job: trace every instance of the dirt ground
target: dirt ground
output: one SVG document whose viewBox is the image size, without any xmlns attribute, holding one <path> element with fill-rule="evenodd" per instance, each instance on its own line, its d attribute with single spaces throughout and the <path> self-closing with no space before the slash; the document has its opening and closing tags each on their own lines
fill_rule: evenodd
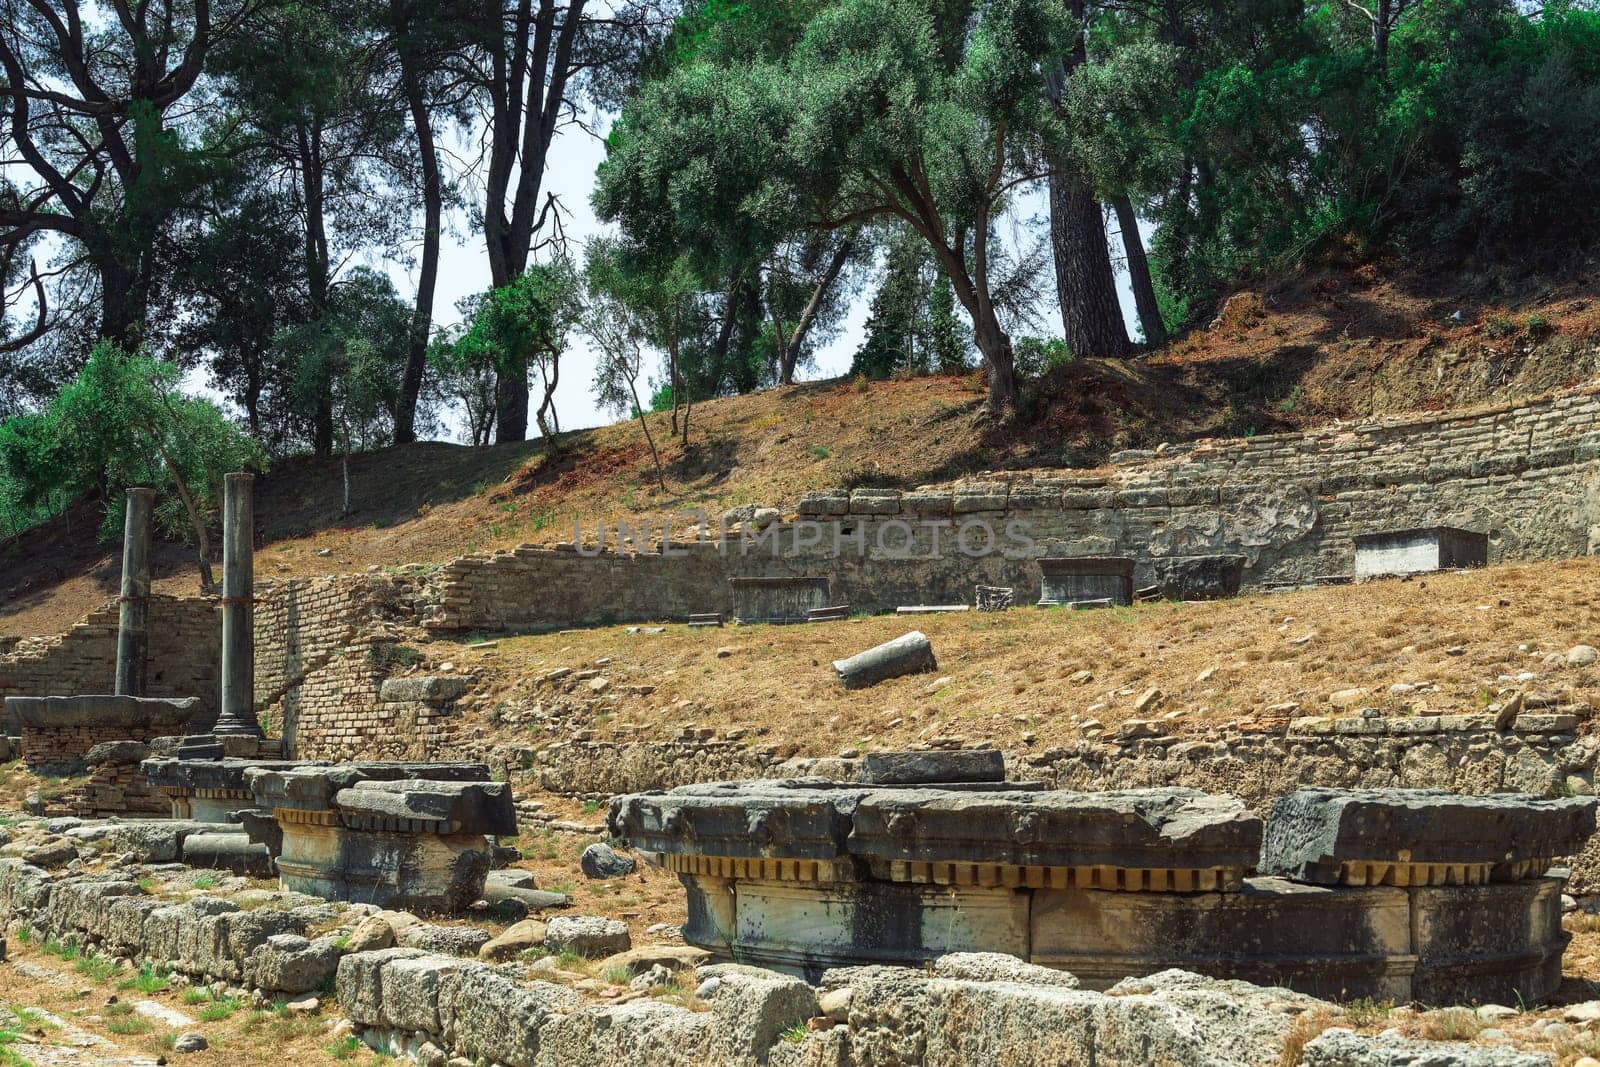
<svg viewBox="0 0 1600 1067">
<path fill-rule="evenodd" d="M 1035 752 L 1132 718 L 1168 718 L 1175 733 L 1223 722 L 1265 725 L 1293 716 L 1351 714 L 1370 707 L 1391 715 L 1481 712 L 1518 689 L 1568 705 L 1593 706 L 1600 697 L 1600 667 L 1569 667 L 1565 655 L 1575 644 L 1600 644 L 1600 560 L 1584 559 L 1263 595 L 1207 604 L 1161 603 L 1094 612 L 1018 609 L 1007 613 L 861 617 L 838 623 L 713 629 L 616 627 L 420 646 L 423 673 L 447 662 L 476 677 L 478 696 L 466 714 L 507 747 L 563 739 L 563 731 L 590 730 L 596 738 L 670 738 L 687 725 L 767 744 L 794 744 L 807 755 L 828 755 L 844 748 L 894 748 L 945 737 Z M 865 692 L 843 690 L 830 662 L 915 629 L 928 634 L 938 660 L 938 671 L 886 681 Z M 538 714 L 562 707 L 575 710 L 555 730 Z M 591 671 L 607 681 L 597 696 L 577 674 Z M 574 673 L 552 683 L 545 676 L 562 667 Z M 1161 694 L 1142 711 L 1137 705 L 1153 689 Z"/>
</svg>

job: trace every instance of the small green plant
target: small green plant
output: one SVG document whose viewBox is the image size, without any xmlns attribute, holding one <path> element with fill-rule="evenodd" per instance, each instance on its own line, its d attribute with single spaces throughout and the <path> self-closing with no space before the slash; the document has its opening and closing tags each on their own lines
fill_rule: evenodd
<svg viewBox="0 0 1600 1067">
<path fill-rule="evenodd" d="M 819 444 L 813 444 L 807 447 L 810 454 L 819 459 L 826 459 L 832 456 L 831 450 Z"/>
<path fill-rule="evenodd" d="M 192 884 L 195 888 L 202 889 L 208 889 L 215 888 L 218 881 L 215 875 L 209 874 L 202 874 L 197 876 L 192 880 Z"/>
<path fill-rule="evenodd" d="M 1375 1024 L 1388 1018 L 1393 1011 L 1395 1004 L 1389 1000 L 1378 1001 L 1368 997 L 1353 1001 L 1345 1005 L 1345 1015 L 1351 1024 L 1357 1027 L 1364 1027 Z"/>
<path fill-rule="evenodd" d="M 30 925 L 23 924 L 18 930 L 16 936 L 18 942 L 25 945 L 31 943 L 34 937 L 34 934 Z"/>
<path fill-rule="evenodd" d="M 630 969 L 624 966 L 606 968 L 602 975 L 603 980 L 614 985 L 628 985 L 633 976 Z"/>
<path fill-rule="evenodd" d="M 336 1060 L 344 1061 L 353 1059 L 358 1055 L 363 1046 L 359 1039 L 353 1036 L 347 1036 L 342 1040 L 325 1048 L 328 1054 Z"/>
<path fill-rule="evenodd" d="M 1498 339 L 1509 337 L 1517 332 L 1517 324 L 1511 317 L 1502 313 L 1497 313 L 1486 319 L 1485 330 L 1490 337 Z"/>
<path fill-rule="evenodd" d="M 150 1020 L 138 1016 L 128 1015 L 109 1019 L 106 1025 L 108 1031 L 119 1036 L 140 1036 L 150 1033 L 155 1027 Z"/>
<path fill-rule="evenodd" d="M 1536 312 L 1526 316 L 1524 320 L 1524 327 L 1529 335 L 1538 338 L 1546 337 L 1554 332 L 1554 326 L 1547 316 Z"/>
<path fill-rule="evenodd" d="M 45 953 L 56 956 L 64 961 L 71 961 L 77 959 L 78 951 L 76 947 L 65 945 L 51 937 L 41 948 Z"/>
<path fill-rule="evenodd" d="M 25 1006 L 19 1006 L 11 1009 L 21 1026 L 35 1030 L 52 1030 L 59 1029 L 59 1024 L 46 1013 L 39 1009 Z"/>
<path fill-rule="evenodd" d="M 211 1000 L 211 995 L 208 989 L 198 986 L 191 986 L 183 991 L 180 997 L 181 1002 L 187 1005 L 197 1005 L 206 1003 Z"/>
<path fill-rule="evenodd" d="M 375 642 L 369 648 L 368 659 L 374 667 L 381 669 L 408 669 L 421 663 L 425 657 L 420 651 L 411 647 L 390 642 Z"/>
<path fill-rule="evenodd" d="M 229 997 L 215 1000 L 205 1005 L 198 1014 L 200 1020 L 206 1022 L 218 1022 L 229 1018 L 244 1006 L 241 999 L 234 997 Z"/>
<path fill-rule="evenodd" d="M 807 1031 L 805 1025 L 802 1023 L 794 1026 L 783 1032 L 781 1036 L 785 1042 L 797 1044 L 804 1041 Z"/>
<path fill-rule="evenodd" d="M 136 974 L 120 983 L 119 989 L 130 989 L 147 994 L 154 994 L 170 988 L 170 972 L 163 968 L 158 968 L 147 962 L 142 965 Z"/>
<path fill-rule="evenodd" d="M 88 977 L 97 984 L 103 983 L 109 980 L 115 972 L 116 968 L 114 961 L 107 957 L 94 953 L 84 953 L 74 964 L 74 970 Z"/>
<path fill-rule="evenodd" d="M 7 1028 L 0 1028 L 0 1067 L 32 1067 L 31 1063 L 9 1046 L 23 1039 L 22 1035 L 13 1029 Z"/>
</svg>

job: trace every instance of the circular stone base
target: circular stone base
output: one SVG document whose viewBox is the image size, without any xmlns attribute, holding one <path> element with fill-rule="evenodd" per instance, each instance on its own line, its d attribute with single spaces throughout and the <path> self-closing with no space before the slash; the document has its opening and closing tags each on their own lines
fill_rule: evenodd
<svg viewBox="0 0 1600 1067">
<path fill-rule="evenodd" d="M 681 875 L 690 897 L 686 940 L 719 956 L 817 979 L 828 968 L 873 963 L 915 965 L 955 951 L 993 951 L 1072 972 L 1092 989 L 1170 968 L 1288 988 L 1333 1000 L 1367 999 L 1432 1003 L 1536 1002 L 1556 991 L 1567 935 L 1561 930 L 1560 877 L 1485 885 L 1408 888 L 1308 886 L 1277 878 L 1248 878 L 1240 892 L 1194 894 L 916 885 L 875 880 L 826 882 L 753 880 Z"/>
</svg>

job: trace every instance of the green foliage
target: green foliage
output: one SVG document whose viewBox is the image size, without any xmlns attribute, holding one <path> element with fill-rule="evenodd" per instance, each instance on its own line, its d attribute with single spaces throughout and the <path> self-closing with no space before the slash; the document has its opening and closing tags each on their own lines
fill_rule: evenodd
<svg viewBox="0 0 1600 1067">
<path fill-rule="evenodd" d="M 289 393 L 299 416 L 309 424 L 324 406 L 331 414 L 341 446 L 347 453 L 388 444 L 399 397 L 399 380 L 406 356 L 405 346 L 411 311 L 399 298 L 387 276 L 359 267 L 334 289 L 326 312 L 316 319 L 281 332 L 274 341 L 282 363 L 292 368 Z"/>
<path fill-rule="evenodd" d="M 1073 355 L 1063 340 L 1056 338 L 1045 339 L 1034 337 L 1025 337 L 1018 340 L 1016 347 L 1017 373 L 1026 378 L 1036 378 L 1042 376 L 1055 367 L 1067 365 L 1073 361 Z"/>
<path fill-rule="evenodd" d="M 544 386 L 544 395 L 536 416 L 542 433 L 548 438 L 560 430 L 554 418 L 554 392 L 560 369 L 560 359 L 583 314 L 582 281 L 573 262 L 562 254 L 547 264 L 535 264 L 507 285 L 489 291 L 469 307 L 472 313 L 468 326 L 447 346 L 435 347 L 434 363 L 454 375 L 487 374 L 525 378 L 530 368 L 539 370 Z"/>
<path fill-rule="evenodd" d="M 887 241 L 886 266 L 882 282 L 871 303 L 863 342 L 854 356 L 850 372 L 880 379 L 900 373 L 954 373 L 966 368 L 967 344 L 961 337 L 955 315 L 954 295 L 947 277 L 935 266 L 924 242 L 909 231 L 895 231 Z"/>
<path fill-rule="evenodd" d="M 1045 93 L 1043 70 L 1062 54 L 1072 24 L 1061 4 L 1037 0 L 930 5 L 917 0 L 844 0 L 819 7 L 794 37 L 756 33 L 757 48 L 742 31 L 749 13 L 737 6 L 719 9 L 736 28 L 719 25 L 709 40 L 742 42 L 727 55 L 698 39 L 666 74 L 649 80 L 624 110 L 611 136 L 595 195 L 597 209 L 644 249 L 680 249 L 700 274 L 726 273 L 760 259 L 790 235 L 809 229 L 838 229 L 876 220 L 911 220 L 973 319 L 976 340 L 1004 393 L 1012 356 L 994 310 L 1005 279 L 991 275 L 991 221 L 1004 213 L 1011 191 L 1042 174 L 1037 153 L 1064 135 Z"/>
<path fill-rule="evenodd" d="M 43 411 L 0 423 L 0 531 L 12 532 L 60 510 L 87 491 L 99 490 L 106 504 L 101 536 L 111 539 L 121 535 L 124 487 L 150 484 L 162 488 L 155 517 L 170 537 L 203 538 L 203 524 L 220 504 L 223 474 L 265 463 L 259 448 L 207 400 L 186 396 L 180 389 L 182 374 L 176 365 L 125 352 L 109 341 L 97 344 L 84 368 Z"/>
</svg>

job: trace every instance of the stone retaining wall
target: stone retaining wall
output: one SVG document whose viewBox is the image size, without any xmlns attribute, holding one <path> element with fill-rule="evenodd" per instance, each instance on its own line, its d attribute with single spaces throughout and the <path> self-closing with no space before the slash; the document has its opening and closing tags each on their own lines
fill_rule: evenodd
<svg viewBox="0 0 1600 1067">
<path fill-rule="evenodd" d="M 1206 441 L 1156 452 L 1119 454 L 1120 465 L 1108 471 L 996 477 L 955 487 L 913 491 L 859 489 L 806 494 L 794 510 L 811 525 L 776 524 L 756 543 L 680 545 L 661 555 L 659 525 L 651 554 L 586 556 L 569 546 L 463 557 L 444 568 L 429 625 L 440 630 L 482 630 L 671 618 L 731 609 L 731 577 L 819 575 L 830 579 L 829 602 L 873 613 L 909 604 L 970 603 L 976 584 L 1016 586 L 1022 603 L 1039 596 L 1037 557 L 1056 551 L 1134 556 L 1138 586 L 1152 583 L 1156 559 L 1217 553 L 1245 555 L 1247 587 L 1353 573 L 1355 536 L 1388 529 L 1448 525 L 1488 532 L 1490 562 L 1572 557 L 1594 553 L 1600 543 L 1600 391 L 1593 389 L 1465 414 L 1436 415 L 1223 442 Z M 997 552 L 979 557 L 950 550 L 964 524 L 979 520 L 995 531 Z M 974 527 L 966 542 L 974 551 L 987 542 Z M 586 526 L 581 536 L 593 544 L 597 530 Z M 617 548 L 617 531 L 610 530 L 605 545 Z"/>
<path fill-rule="evenodd" d="M 409 665 L 406 642 L 427 630 L 451 634 L 669 618 L 732 610 L 734 577 L 826 577 L 829 602 L 868 612 L 921 603 L 969 603 L 977 584 L 1015 587 L 1021 604 L 1038 598 L 1037 556 L 1061 551 L 1129 554 L 1138 557 L 1137 584 L 1148 584 L 1159 558 L 1212 553 L 1243 554 L 1247 586 L 1351 573 L 1357 533 L 1443 523 L 1489 531 L 1491 562 L 1584 555 L 1600 545 L 1600 389 L 1593 389 L 1461 415 L 1440 415 L 1124 455 L 1111 471 L 1002 477 L 924 492 L 869 489 L 808 494 L 795 509 L 821 525 L 774 524 L 754 543 L 676 545 L 672 554 L 586 555 L 569 546 L 463 557 L 443 567 L 259 584 L 256 612 L 256 697 L 273 733 L 282 732 L 294 756 L 427 758 L 449 744 L 453 724 L 448 705 L 380 699 L 382 681 Z M 60 637 L 21 643 L 0 657 L 0 695 L 90 693 L 109 689 L 114 668 L 116 616 L 109 604 Z M 151 627 L 151 695 L 199 695 L 209 715 L 216 710 L 220 630 L 214 600 L 153 599 Z M 949 552 L 961 522 L 981 518 L 1004 539 L 1010 523 L 1027 532 L 1027 558 Z M 598 774 L 624 792 L 657 772 L 620 767 Z M 932 557 L 935 537 L 943 547 L 936 558 L 890 558 L 910 530 L 918 554 Z M 703 764 L 749 774 L 745 761 L 719 756 Z"/>
<path fill-rule="evenodd" d="M 202 897 L 180 905 L 148 896 L 137 883 L 97 875 L 63 878 L 14 859 L 0 860 L 0 919 L 14 933 L 26 926 L 29 936 L 153 964 L 204 982 L 218 981 L 271 992 L 298 994 L 318 989 L 332 977 L 341 955 L 334 938 L 305 939 L 308 924 L 328 909 L 310 900 L 311 910 L 242 909 L 227 900 Z"/>
<path fill-rule="evenodd" d="M 373 1047 L 423 1063 L 445 1063 L 451 1055 L 513 1067 L 630 1067 L 648 1063 L 694 1064 L 698 1067 L 882 1067 L 1093 1063 L 1099 1067 L 1270 1065 L 1280 1062 L 1293 1016 L 1327 1005 L 1297 994 L 1169 971 L 1098 994 L 1079 990 L 1070 976 L 987 953 L 944 956 L 926 971 L 887 967 L 842 968 L 824 976 L 825 996 L 798 980 L 752 967 L 726 964 L 702 967 L 690 979 L 704 993 L 697 1010 L 635 994 L 629 1003 L 586 1005 L 574 991 L 549 982 L 518 980 L 510 970 L 403 948 L 347 955 L 339 964 L 338 1004 Z"/>
<path fill-rule="evenodd" d="M 112 601 L 92 612 L 66 632 L 51 637 L 17 642 L 14 648 L 0 657 L 0 696 L 66 696 L 110 693 L 114 687 L 119 603 Z M 153 596 L 150 600 L 147 691 L 144 695 L 155 697 L 197 697 L 202 701 L 203 717 L 208 722 L 217 716 L 220 697 L 220 616 L 214 599 Z M 5 722 L 4 730 L 13 736 L 19 731 L 16 722 Z"/>
</svg>

